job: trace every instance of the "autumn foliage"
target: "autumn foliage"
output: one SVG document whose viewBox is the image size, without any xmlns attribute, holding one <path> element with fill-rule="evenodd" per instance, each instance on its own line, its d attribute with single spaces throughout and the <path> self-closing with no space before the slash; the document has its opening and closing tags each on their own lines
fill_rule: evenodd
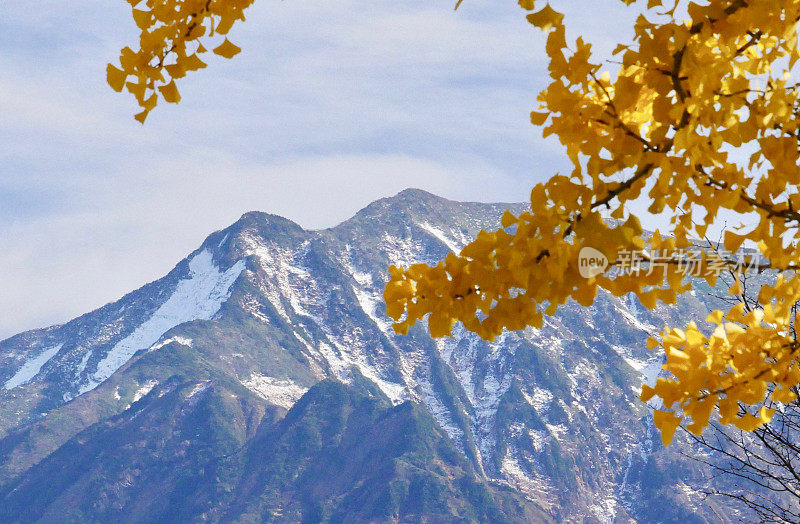
<svg viewBox="0 0 800 524">
<path fill-rule="evenodd" d="M 226 58 L 231 58 L 240 52 L 240 48 L 224 37 L 238 20 L 244 20 L 243 11 L 252 4 L 252 0 L 127 0 L 131 4 L 133 19 L 141 32 L 138 51 L 125 46 L 120 53 L 119 66 L 107 64 L 107 79 L 110 86 L 118 92 L 127 89 L 135 98 L 142 111 L 134 117 L 143 124 L 151 109 L 156 107 L 160 95 L 166 102 L 176 103 L 181 99 L 175 81 L 184 77 L 186 73 L 207 67 L 201 56 L 208 51 L 202 42 L 217 41 L 212 52 Z"/>
<path fill-rule="evenodd" d="M 760 270 L 769 269 L 780 275 L 775 282 L 761 287 L 756 308 L 744 299 L 727 311 L 713 311 L 706 321 L 714 329 L 707 334 L 693 322 L 681 328 L 667 328 L 648 343 L 665 351 L 667 373 L 653 387 L 643 386 L 642 399 L 661 398 L 663 407 L 654 414 L 665 444 L 670 442 L 678 425 L 685 420 L 689 430 L 700 435 L 712 417 L 749 431 L 770 420 L 772 405 L 794 401 L 799 380 L 796 303 L 800 300 L 798 229 L 800 224 L 798 84 L 791 79 L 798 59 L 797 25 L 800 14 L 800 0 L 708 0 L 701 3 L 651 0 L 635 4 L 644 13 L 635 21 L 633 42 L 621 43 L 605 66 L 593 58 L 591 45 L 581 38 L 567 42 L 564 17 L 547 2 L 518 0 L 530 23 L 545 31 L 550 83 L 539 95 L 540 106 L 531 115 L 532 123 L 558 138 L 574 168 L 532 188 L 530 212 L 503 215 L 500 230 L 481 233 L 458 254 L 452 253 L 435 266 L 392 267 L 385 293 L 388 314 L 396 320 L 395 329 L 402 334 L 425 317 L 432 337 L 449 336 L 456 321 L 488 340 L 504 331 L 536 326 L 570 299 L 588 307 L 601 289 L 618 297 L 632 292 L 648 309 L 673 302 L 693 284 L 686 276 L 684 256 L 690 251 L 701 274 L 714 286 L 720 264 L 738 272 L 741 260 L 721 258 L 714 250 L 697 250 L 697 241 L 722 221 L 744 224 L 726 231 L 723 246 L 734 254 L 744 245 L 756 246 L 762 257 L 745 261 Z M 163 2 L 130 0 L 141 35 L 139 50 L 123 49 L 118 67 L 109 64 L 108 81 L 115 90 L 129 89 L 143 109 L 136 117 L 142 122 L 160 96 L 170 103 L 179 101 L 175 80 L 203 66 L 204 41 L 226 34 L 252 0 L 167 0 Z M 647 239 L 629 203 L 645 198 L 651 213 L 669 212 L 671 226 Z M 665 262 L 643 274 L 622 271 L 620 252 L 658 253 Z M 606 272 L 587 278 L 580 274 L 579 255 L 584 246 L 600 250 L 610 263 Z M 225 38 L 213 51 L 228 58 L 240 50 Z M 732 297 L 744 295 L 738 280 L 729 290 Z"/>
<path fill-rule="evenodd" d="M 401 333 L 426 316 L 432 336 L 447 336 L 456 322 L 490 340 L 503 330 L 542 325 L 542 314 L 552 314 L 569 299 L 590 306 L 600 289 L 617 296 L 634 293 L 647 308 L 675 302 L 677 294 L 690 289 L 682 258 L 721 219 L 751 224 L 725 232 L 724 246 L 734 254 L 746 240 L 757 246 L 764 259 L 757 269 L 773 268 L 782 276 L 760 290 L 758 309 L 749 308 L 744 298 L 728 311 L 713 311 L 707 321 L 717 328 L 705 335 L 694 322 L 682 328 L 667 329 L 649 342 L 664 349 L 669 378 L 660 377 L 654 387 L 643 386 L 642 400 L 659 397 L 664 405 L 654 416 L 666 444 L 684 418 L 690 431 L 701 433 L 717 409 L 720 422 L 751 431 L 771 418 L 773 402 L 790 402 L 800 378 L 795 306 L 800 297 L 800 280 L 792 270 L 800 263 L 797 242 L 800 204 L 798 154 L 798 85 L 792 82 L 792 71 L 798 59 L 797 35 L 800 1 L 723 0 L 667 5 L 651 0 L 636 22 L 634 42 L 616 47 L 619 63 L 610 72 L 592 60 L 591 45 L 581 39 L 567 44 L 563 17 L 548 4 L 527 16 L 530 22 L 548 32 L 546 45 L 551 83 L 539 96 L 540 106 L 531 116 L 532 122 L 561 141 L 574 169 L 532 189 L 532 210 L 517 216 L 505 213 L 500 231 L 482 233 L 458 255 L 451 254 L 436 266 L 393 267 L 385 293 L 389 315 L 398 320 L 395 329 Z M 652 213 L 670 212 L 670 231 L 658 232 L 645 243 L 640 223 L 625 205 L 645 194 Z M 657 253 L 668 261 L 645 274 L 618 271 L 620 253 L 632 250 Z M 611 263 L 605 274 L 583 279 L 578 268 L 579 252 L 586 246 L 601 250 Z M 694 249 L 702 272 L 713 286 L 719 272 L 702 270 L 721 262 L 734 268 L 737 261 Z M 734 296 L 743 294 L 738 281 L 729 290 Z M 521 0 L 522 8 L 534 10 L 533 1 Z"/>
</svg>

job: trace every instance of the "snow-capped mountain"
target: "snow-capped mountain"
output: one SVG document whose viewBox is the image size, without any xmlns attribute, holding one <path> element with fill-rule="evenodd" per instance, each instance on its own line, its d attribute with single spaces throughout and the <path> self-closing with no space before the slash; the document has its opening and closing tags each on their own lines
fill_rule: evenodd
<svg viewBox="0 0 800 524">
<path fill-rule="evenodd" d="M 419 325 L 407 336 L 394 335 L 381 297 L 389 265 L 437 261 L 466 243 L 481 229 L 496 229 L 503 210 L 522 211 L 523 204 L 455 203 L 419 190 L 410 190 L 373 203 L 346 222 L 325 231 L 308 231 L 284 218 L 253 211 L 223 231 L 216 232 L 166 276 L 114 302 L 65 324 L 19 334 L 0 343 L 0 520 L 25 521 L 66 516 L 78 520 L 177 518 L 183 520 L 371 521 L 462 520 L 473 521 L 698 522 L 736 515 L 737 509 L 698 494 L 696 487 L 708 482 L 709 472 L 680 454 L 685 442 L 663 449 L 654 431 L 648 407 L 637 400 L 638 386 L 659 373 L 660 357 L 645 350 L 645 338 L 660 327 L 706 316 L 708 299 L 689 293 L 675 305 L 646 311 L 635 299 L 602 295 L 590 309 L 569 304 L 540 328 L 506 334 L 490 344 L 458 328 L 451 339 L 432 340 Z"/>
</svg>

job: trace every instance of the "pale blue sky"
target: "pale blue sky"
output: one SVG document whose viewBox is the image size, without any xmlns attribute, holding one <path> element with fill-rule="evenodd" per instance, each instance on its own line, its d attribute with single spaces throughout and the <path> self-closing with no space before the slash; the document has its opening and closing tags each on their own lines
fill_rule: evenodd
<svg viewBox="0 0 800 524">
<path fill-rule="evenodd" d="M 567 167 L 560 147 L 527 122 L 538 91 L 546 85 L 542 34 L 526 22 L 515 1 L 466 0 L 456 13 L 451 0 L 389 2 L 284 0 L 259 0 L 229 37 L 244 49 L 234 60 L 210 59 L 209 67 L 180 81 L 182 103 L 155 109 L 144 127 L 132 119 L 136 106 L 128 95 L 114 93 L 105 83 L 105 63 L 115 60 L 122 46 L 136 43 L 136 32 L 125 0 L 87 0 L 71 3 L 45 1 L 5 0 L 0 5 L 0 237 L 0 336 L 71 319 L 165 274 L 212 231 L 227 226 L 245 212 L 255 209 L 287 216 L 308 228 L 331 227 L 373 200 L 416 186 L 456 200 L 526 201 L 531 185 Z M 608 52 L 619 39 L 629 39 L 634 11 L 615 1 L 553 1 L 567 13 L 567 25 Z"/>
</svg>

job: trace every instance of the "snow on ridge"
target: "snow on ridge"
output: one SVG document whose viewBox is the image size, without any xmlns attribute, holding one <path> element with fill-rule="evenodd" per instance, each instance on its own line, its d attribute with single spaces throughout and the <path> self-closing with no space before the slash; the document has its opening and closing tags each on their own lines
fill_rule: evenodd
<svg viewBox="0 0 800 524">
<path fill-rule="evenodd" d="M 500 472 L 504 478 L 506 483 L 518 489 L 531 500 L 544 500 L 549 502 L 552 497 L 550 488 L 545 482 L 531 477 L 523 471 L 518 461 L 507 450 L 501 461 L 501 465 Z"/>
<path fill-rule="evenodd" d="M 343 332 L 339 329 L 335 329 L 322 317 L 308 311 L 308 307 L 318 309 L 327 299 L 327 294 L 322 291 L 325 286 L 312 276 L 306 268 L 302 268 L 306 288 L 301 294 L 291 285 L 283 286 L 281 291 L 289 300 L 296 312 L 313 320 L 325 335 L 327 342 L 316 341 L 316 349 L 295 332 L 295 336 L 311 350 L 319 353 L 328 363 L 334 375 L 344 382 L 349 383 L 352 367 L 357 368 L 362 375 L 375 383 L 394 404 L 398 404 L 407 398 L 408 384 L 387 380 L 385 370 L 378 362 L 370 362 L 361 332 Z M 342 257 L 340 261 L 345 269 L 359 285 L 351 287 L 362 310 L 391 341 L 393 334 L 388 317 L 382 318 L 378 312 L 382 302 L 374 289 L 374 282 L 371 275 L 357 270 L 350 261 L 349 255 L 351 248 L 348 244 L 345 248 L 347 256 Z M 301 273 L 295 268 L 290 265 L 283 267 L 285 273 Z M 403 367 L 402 358 L 399 366 Z"/>
<path fill-rule="evenodd" d="M 554 397 L 551 391 L 534 386 L 532 391 L 532 395 L 530 395 L 523 390 L 522 393 L 528 403 L 540 414 L 545 414 L 549 407 L 549 404 L 553 401 Z"/>
<path fill-rule="evenodd" d="M 541 452 L 544 446 L 544 443 L 547 436 L 545 432 L 539 430 L 529 429 L 527 431 L 528 436 L 530 437 L 533 448 L 536 452 Z"/>
<path fill-rule="evenodd" d="M 420 227 L 425 230 L 431 234 L 447 246 L 451 251 L 455 253 L 459 253 L 463 246 L 459 246 L 455 241 L 449 238 L 439 229 L 426 222 L 424 222 L 419 224 Z"/>
<path fill-rule="evenodd" d="M 603 524 L 610 524 L 615 521 L 615 518 L 617 514 L 617 507 L 620 505 L 614 496 L 610 496 L 600 499 L 596 499 L 594 503 L 588 507 L 588 508 L 597 519 Z"/>
<path fill-rule="evenodd" d="M 194 386 L 186 395 L 185 399 L 187 400 L 192 398 L 197 394 L 208 389 L 213 383 L 209 380 L 198 383 Z"/>
<path fill-rule="evenodd" d="M 75 371 L 75 376 L 80 376 L 84 372 L 93 353 L 93 351 L 89 349 L 83 356 Z"/>
<path fill-rule="evenodd" d="M 53 357 L 58 353 L 63 346 L 63 343 L 61 343 L 46 349 L 38 355 L 26 361 L 22 366 L 3 386 L 5 390 L 10 390 L 22 385 L 26 384 L 32 380 L 41 370 L 44 365 Z"/>
<path fill-rule="evenodd" d="M 571 395 L 578 400 L 584 399 L 587 395 L 591 396 L 592 391 L 600 390 L 605 386 L 600 379 L 598 366 L 593 363 L 585 359 L 580 359 L 571 371 L 569 372 L 570 388 Z"/>
<path fill-rule="evenodd" d="M 350 266 L 349 268 L 354 279 L 363 287 L 373 287 L 373 278 L 370 274 L 362 272 L 356 270 Z"/>
<path fill-rule="evenodd" d="M 374 366 L 370 364 L 354 339 L 340 341 L 330 333 L 326 332 L 328 339 L 332 342 L 339 354 L 334 351 L 332 347 L 324 343 L 319 344 L 320 353 L 328 362 L 336 377 L 346 383 L 350 382 L 349 376 L 351 367 L 355 367 L 366 378 L 374 382 L 391 401 L 395 405 L 400 403 L 406 399 L 407 385 L 388 381 L 382 378 L 383 370 L 378 366 Z"/>
<path fill-rule="evenodd" d="M 258 373 L 252 373 L 249 379 L 240 382 L 257 395 L 273 404 L 289 409 L 308 391 L 308 388 L 301 387 L 290 380 L 281 380 Z"/>
<path fill-rule="evenodd" d="M 268 278 L 268 281 L 259 286 L 260 290 L 268 299 L 283 318 L 290 323 L 294 322 L 283 305 L 285 300 L 297 315 L 309 318 L 318 323 L 322 322 L 318 315 L 310 309 L 318 309 L 323 306 L 330 295 L 330 290 L 321 288 L 311 273 L 310 269 L 302 264 L 302 259 L 310 248 L 311 243 L 308 239 L 295 249 L 284 249 L 274 245 L 268 246 L 251 236 L 245 236 L 247 254 L 256 256 L 262 269 Z"/>
<path fill-rule="evenodd" d="M 226 271 L 222 272 L 215 265 L 210 252 L 205 249 L 189 260 L 190 277 L 178 282 L 173 294 L 158 308 L 152 316 L 138 327 L 129 335 L 114 346 L 98 364 L 96 370 L 78 390 L 78 395 L 90 391 L 106 380 L 139 350 L 153 346 L 165 332 L 183 323 L 196 320 L 207 320 L 213 317 L 230 295 L 230 288 L 245 268 L 245 260 L 240 260 Z"/>
<path fill-rule="evenodd" d="M 407 267 L 418 262 L 422 262 L 419 251 L 420 245 L 410 239 L 405 240 L 392 236 L 387 233 L 383 233 L 380 241 L 379 248 L 388 261 L 390 265 Z"/>
<path fill-rule="evenodd" d="M 419 382 L 422 392 L 422 400 L 435 420 L 451 439 L 456 446 L 464 453 L 463 443 L 464 437 L 464 432 L 456 423 L 449 410 L 437 396 L 432 385 L 429 380 L 425 379 Z"/>
<path fill-rule="evenodd" d="M 645 383 L 652 387 L 654 387 L 658 377 L 662 369 L 663 363 L 663 358 L 658 357 L 648 362 L 640 371 L 644 377 Z"/>
<path fill-rule="evenodd" d="M 477 358 L 476 349 L 479 339 L 477 335 L 467 332 L 460 323 L 453 328 L 452 338 L 447 337 L 434 340 L 442 358 L 448 365 L 458 379 L 467 396 L 469 403 L 475 405 L 477 401 L 476 396 L 474 378 L 475 365 Z M 455 351 L 463 340 L 467 341 L 466 348 Z"/>
<path fill-rule="evenodd" d="M 155 344 L 150 347 L 150 351 L 160 349 L 165 346 L 169 344 L 174 342 L 188 347 L 192 347 L 193 339 L 181 336 L 174 336 L 169 338 Z"/>
<path fill-rule="evenodd" d="M 545 423 L 545 425 L 548 430 L 553 437 L 560 442 L 563 441 L 565 435 L 569 433 L 567 426 L 563 424 L 551 424 Z"/>
<path fill-rule="evenodd" d="M 373 381 L 395 404 L 405 399 L 406 386 L 383 379 L 384 373 L 379 365 L 373 366 L 364 352 L 364 341 L 353 333 L 342 333 L 340 329 L 332 327 L 323 315 L 331 294 L 330 284 L 319 278 L 313 273 L 313 269 L 305 266 L 301 261 L 310 247 L 310 241 L 306 241 L 294 249 L 285 249 L 272 245 L 267 246 L 252 237 L 246 237 L 247 253 L 256 256 L 267 278 L 258 288 L 287 322 L 295 323 L 288 313 L 284 303 L 297 315 L 316 324 L 325 335 L 326 341 L 314 340 L 313 344 L 295 332 L 295 336 L 312 352 L 317 353 L 327 361 L 334 375 L 345 383 L 349 381 L 350 370 L 353 365 L 366 377 Z M 390 329 L 389 319 L 381 321 L 377 313 L 379 301 L 370 290 L 363 290 L 353 287 L 362 308 L 376 323 L 381 330 L 388 333 Z M 369 284 L 373 281 L 369 275 L 356 272 L 354 276 L 359 284 Z M 350 268 L 349 261 L 344 261 L 344 267 Z"/>
<path fill-rule="evenodd" d="M 377 326 L 383 333 L 390 337 L 394 335 L 392 328 L 392 324 L 388 316 L 381 317 L 379 310 L 383 301 L 376 299 L 374 295 L 359 287 L 353 286 L 352 288 L 360 306 L 364 312 Z"/>
<path fill-rule="evenodd" d="M 353 278 L 357 282 L 358 286 L 351 286 L 354 293 L 361 308 L 364 312 L 377 326 L 381 331 L 390 338 L 395 334 L 391 328 L 392 323 L 388 316 L 385 315 L 385 307 L 378 293 L 375 292 L 375 285 L 374 280 L 371 274 L 360 271 L 356 269 L 349 259 L 349 256 L 345 256 L 341 262 L 346 270 Z M 348 244 L 345 249 L 347 254 L 349 255 L 352 247 Z M 384 311 L 381 315 L 382 305 Z"/>
<path fill-rule="evenodd" d="M 158 384 L 158 380 L 152 379 L 146 382 L 139 387 L 135 393 L 132 402 L 136 402 L 151 392 L 154 387 Z"/>
</svg>

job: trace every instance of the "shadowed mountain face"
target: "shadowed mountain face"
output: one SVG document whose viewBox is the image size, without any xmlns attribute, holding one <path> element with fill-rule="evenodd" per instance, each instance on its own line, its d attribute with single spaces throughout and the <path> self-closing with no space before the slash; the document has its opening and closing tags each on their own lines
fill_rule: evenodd
<svg viewBox="0 0 800 524">
<path fill-rule="evenodd" d="M 215 233 L 164 278 L 66 324 L 24 333 L 0 342 L 0 521 L 67 520 L 89 521 L 198 520 L 224 521 L 529 522 L 566 519 L 589 522 L 705 522 L 739 515 L 723 501 L 705 500 L 696 488 L 709 482 L 703 469 L 679 453 L 691 450 L 685 441 L 663 450 L 651 423 L 649 409 L 635 398 L 642 380 L 657 376 L 660 360 L 644 348 L 649 331 L 705 317 L 711 300 L 700 294 L 683 296 L 677 305 L 646 311 L 636 300 L 601 294 L 591 309 L 569 304 L 541 328 L 506 334 L 491 344 L 457 328 L 452 338 L 433 341 L 419 325 L 406 337 L 394 335 L 381 296 L 389 264 L 433 263 L 461 247 L 481 229 L 496 229 L 503 210 L 522 211 L 524 205 L 451 202 L 416 189 L 373 203 L 339 226 L 325 231 L 307 231 L 285 218 L 250 212 L 227 229 Z"/>
</svg>

